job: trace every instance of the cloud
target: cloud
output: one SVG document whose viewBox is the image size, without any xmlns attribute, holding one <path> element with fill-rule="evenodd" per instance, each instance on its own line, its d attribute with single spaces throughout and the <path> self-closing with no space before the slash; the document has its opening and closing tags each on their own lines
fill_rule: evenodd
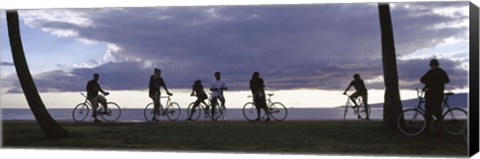
<svg viewBox="0 0 480 159">
<path fill-rule="evenodd" d="M 14 63 L 12 62 L 1 62 L 1 66 L 14 66 Z"/>
<path fill-rule="evenodd" d="M 93 73 L 100 73 L 100 83 L 103 89 L 107 90 L 140 90 L 147 89 L 149 78 L 153 72 L 153 68 L 148 66 L 141 62 L 128 62 L 112 63 L 112 62 L 93 68 L 77 68 L 68 72 L 60 70 L 49 71 L 34 75 L 34 79 L 39 92 L 48 92 L 85 91 L 85 85 L 92 77 Z M 358 73 L 364 80 L 368 89 L 384 89 L 382 66 L 382 62 L 373 60 L 364 62 L 364 65 L 326 65 L 322 68 L 308 69 L 286 69 L 279 73 L 271 74 L 268 72 L 261 72 L 261 76 L 265 81 L 268 89 L 289 89 L 304 88 L 334 90 L 343 90 L 353 78 L 353 74 Z M 416 59 L 414 60 L 397 60 L 399 80 L 401 89 L 411 89 L 424 87 L 418 80 L 428 71 L 429 59 Z M 213 78 L 213 72 L 208 72 L 198 73 L 194 71 L 188 71 L 181 73 L 173 72 L 167 69 L 162 69 L 162 75 L 168 88 L 181 88 L 190 89 L 193 82 L 198 79 L 202 80 L 206 89 Z M 446 89 L 462 88 L 467 85 L 468 75 L 468 71 L 456 66 L 458 62 L 447 59 L 439 59 L 441 67 L 447 72 L 450 78 L 450 83 L 446 85 Z M 232 72 L 222 74 L 222 77 L 228 81 L 227 84 L 232 90 L 244 90 L 248 89 L 248 83 L 251 77 L 252 72 L 244 71 L 240 73 Z M 15 76 L 10 76 L 2 82 L 2 88 L 8 88 L 7 93 L 16 93 L 21 92 L 21 88 Z"/>
<path fill-rule="evenodd" d="M 75 64 L 86 67 L 60 71 L 49 71 L 38 75 L 39 87 L 45 87 L 43 91 L 56 90 L 83 90 L 83 83 L 89 80 L 93 72 L 101 72 L 102 80 L 109 89 L 144 89 L 154 66 L 161 68 L 168 85 L 174 88 L 189 88 L 195 79 L 210 81 L 213 77 L 213 72 L 221 71 L 232 89 L 246 89 L 252 72 L 259 71 L 271 89 L 313 88 L 328 89 L 343 89 L 354 73 L 360 73 L 364 79 L 372 81 L 372 88 L 383 88 L 383 84 L 373 81 L 383 74 L 381 59 L 380 32 L 377 6 L 370 4 L 319 4 L 317 5 L 282 5 L 236 6 L 173 7 L 133 8 L 76 9 L 66 10 L 22 11 L 21 16 L 25 23 L 32 27 L 39 28 L 56 36 L 66 36 L 93 41 L 107 43 L 109 47 L 108 56 L 111 60 L 93 65 L 85 64 Z M 412 54 L 444 43 L 445 39 L 468 39 L 464 33 L 469 31 L 466 26 L 449 27 L 453 24 L 469 18 L 460 12 L 454 11 L 449 14 L 441 14 L 438 10 L 444 8 L 468 7 L 468 2 L 440 2 L 436 3 L 410 3 L 406 5 L 399 3 L 392 8 L 397 56 Z M 413 82 L 427 70 L 412 69 L 411 66 L 424 66 L 425 59 L 413 59 L 398 62 L 402 87 L 413 87 Z M 466 71 L 458 68 L 463 61 L 449 61 L 444 64 L 455 75 L 464 75 L 458 79 L 454 78 L 451 82 L 457 87 L 465 86 Z M 68 78 L 71 82 L 62 80 Z"/>
</svg>

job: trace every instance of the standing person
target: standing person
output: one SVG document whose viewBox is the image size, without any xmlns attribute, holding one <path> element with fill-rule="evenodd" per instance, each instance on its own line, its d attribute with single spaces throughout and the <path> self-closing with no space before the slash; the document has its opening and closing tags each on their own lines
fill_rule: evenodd
<svg viewBox="0 0 480 159">
<path fill-rule="evenodd" d="M 228 89 L 228 87 L 226 87 L 226 82 L 222 80 L 221 79 L 221 73 L 219 72 L 215 72 L 214 77 L 215 75 L 215 80 L 211 82 L 211 86 L 210 89 L 212 92 L 211 105 L 212 103 L 212 111 L 211 109 L 212 118 L 215 114 L 215 108 L 214 106 L 216 105 L 218 101 L 217 100 L 218 98 L 221 102 L 221 105 L 224 110 L 225 108 L 225 101 L 226 103 L 223 93 L 223 91 Z"/>
<path fill-rule="evenodd" d="M 87 98 L 91 104 L 93 109 L 92 110 L 93 114 L 94 122 L 101 122 L 97 117 L 97 113 L 98 103 L 101 103 L 105 111 L 103 113 L 107 114 L 107 101 L 104 96 L 98 94 L 99 90 L 103 95 L 108 95 L 109 93 L 110 92 L 105 92 L 100 86 L 98 83 L 99 78 L 99 74 L 98 73 L 94 73 L 93 78 L 92 80 L 88 81 L 87 86 L 86 84 Z"/>
<path fill-rule="evenodd" d="M 156 68 L 154 70 L 154 76 L 153 74 L 150 78 L 149 85 L 149 97 L 153 100 L 154 106 L 154 114 L 152 120 L 153 121 L 158 121 L 157 117 L 156 119 L 157 114 L 159 111 L 159 107 L 161 106 L 160 99 L 161 92 L 160 91 L 160 87 L 163 87 L 166 91 L 169 96 L 173 95 L 173 94 L 169 92 L 162 77 L 161 76 L 161 70 Z"/>
<path fill-rule="evenodd" d="M 346 89 L 343 94 L 347 95 L 346 94 L 346 93 L 350 88 L 352 85 L 356 89 L 356 93 L 355 91 L 350 97 L 350 99 L 354 104 L 355 106 L 353 107 L 358 107 L 358 105 L 356 102 L 356 97 L 357 99 L 360 95 L 362 98 L 362 100 L 364 104 L 366 116 L 366 119 L 369 120 L 369 118 L 368 113 L 369 115 L 368 108 L 368 94 L 367 89 L 364 84 L 363 80 L 361 79 L 359 74 L 354 74 L 353 78 L 355 79 L 353 80 L 352 80 Z M 360 113 L 358 116 L 359 120 L 360 118 Z"/>
<path fill-rule="evenodd" d="M 196 80 L 192 88 L 191 96 L 196 96 L 197 98 L 197 99 L 194 104 L 188 117 L 187 120 L 193 120 L 191 119 L 196 107 L 198 107 L 200 103 L 200 102 L 204 104 L 207 108 L 206 107 L 207 111 L 209 108 L 207 107 L 209 107 L 205 102 L 204 100 L 208 98 L 207 94 L 205 93 L 204 88 L 201 82 L 201 80 Z"/>
<path fill-rule="evenodd" d="M 439 61 L 433 58 L 430 62 L 430 70 L 426 74 L 421 77 L 420 81 L 426 85 L 424 87 L 426 103 L 425 106 L 426 108 L 425 113 L 427 125 L 427 128 L 429 128 L 431 124 L 432 114 L 438 120 L 433 124 L 438 128 L 442 122 L 443 119 L 442 114 L 441 105 L 444 99 L 444 94 L 445 84 L 449 82 L 449 78 L 447 74 L 444 70 L 439 67 Z"/>
<path fill-rule="evenodd" d="M 253 120 L 256 121 L 260 121 L 261 112 L 260 109 L 263 109 L 267 117 L 266 121 L 268 122 L 270 119 L 270 114 L 267 108 L 265 93 L 264 88 L 265 88 L 264 81 L 260 76 L 259 72 L 254 72 L 250 81 L 250 87 L 252 94 L 254 103 L 257 110 L 257 119 Z"/>
</svg>

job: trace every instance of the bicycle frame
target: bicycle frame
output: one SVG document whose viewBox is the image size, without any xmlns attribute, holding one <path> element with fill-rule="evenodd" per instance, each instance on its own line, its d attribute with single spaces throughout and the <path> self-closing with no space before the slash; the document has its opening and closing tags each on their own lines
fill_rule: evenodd
<svg viewBox="0 0 480 159">
<path fill-rule="evenodd" d="M 417 92 L 417 97 L 419 100 L 417 107 L 414 108 L 417 109 L 425 113 L 426 111 L 426 106 L 425 108 L 426 100 L 424 96 L 425 95 L 425 91 L 417 88 L 416 90 Z M 442 106 L 441 108 L 443 114 L 443 111 L 451 109 L 450 105 L 448 103 L 449 96 L 453 95 L 455 94 L 450 92 L 448 93 L 444 93 L 444 98 L 442 102 Z M 423 108 L 422 106 L 423 103 Z"/>
<path fill-rule="evenodd" d="M 271 93 L 267 93 L 269 94 L 265 94 L 269 97 L 266 99 L 267 104 L 266 102 L 268 108 L 272 106 L 273 104 L 272 99 L 271 101 L 271 97 L 275 94 Z M 254 99 L 252 95 L 248 95 L 247 98 L 252 98 L 252 101 L 255 105 L 255 103 Z"/>
<path fill-rule="evenodd" d="M 353 109 L 353 112 L 355 116 L 356 114 L 358 119 L 362 119 L 363 118 L 361 114 L 360 116 L 360 112 L 365 112 L 365 118 L 368 119 L 369 119 L 371 113 L 370 106 L 364 104 L 363 99 L 364 98 L 360 98 L 360 96 L 354 99 L 357 104 L 357 107 L 355 107 L 354 103 L 353 105 L 352 96 L 348 94 L 343 94 L 347 96 L 347 101 L 345 105 L 344 116 L 343 120 L 345 120 L 347 115 L 348 110 L 349 108 Z M 361 110 L 363 111 L 360 111 Z"/>
<path fill-rule="evenodd" d="M 121 115 L 121 109 L 119 105 L 113 102 L 107 102 L 106 105 L 99 106 L 94 110 L 92 106 L 92 103 L 88 100 L 86 95 L 82 92 L 80 94 L 85 98 L 84 102 L 80 103 L 76 106 L 75 107 L 72 113 L 72 116 L 74 120 L 78 122 L 81 121 L 85 120 L 85 119 L 89 113 L 89 109 L 92 108 L 92 111 L 95 112 L 96 116 L 101 116 L 104 120 L 109 121 L 116 121 Z M 85 113 L 83 112 L 86 111 Z"/>
<path fill-rule="evenodd" d="M 93 109 L 92 105 L 88 99 L 87 100 L 87 95 L 86 95 L 82 92 L 80 92 L 81 95 L 85 97 L 85 101 L 83 103 L 89 107 L 91 107 L 92 109 L 93 111 Z M 105 105 L 106 108 L 108 108 L 108 105 Z M 99 106 L 97 109 L 100 108 Z M 96 109 L 95 111 L 97 111 Z M 97 115 L 98 117 L 98 114 Z"/>
</svg>

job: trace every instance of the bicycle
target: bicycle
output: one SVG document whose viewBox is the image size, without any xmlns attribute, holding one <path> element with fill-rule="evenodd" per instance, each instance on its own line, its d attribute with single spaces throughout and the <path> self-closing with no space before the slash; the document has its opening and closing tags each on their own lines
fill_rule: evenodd
<svg viewBox="0 0 480 159">
<path fill-rule="evenodd" d="M 167 117 L 170 121 L 174 121 L 178 119 L 180 115 L 181 112 L 179 104 L 171 101 L 171 96 L 173 95 L 170 95 L 166 96 L 162 96 L 159 98 L 167 98 L 167 102 L 166 103 L 167 107 L 165 109 L 161 103 L 160 104 L 158 111 L 156 114 L 157 115 L 155 118 L 161 116 L 167 116 Z M 154 118 L 154 112 L 155 114 L 154 103 L 152 102 L 148 104 L 147 104 L 144 110 L 144 115 L 145 119 L 149 122 L 152 122 Z"/>
<path fill-rule="evenodd" d="M 119 105 L 113 102 L 107 102 L 106 111 L 105 111 L 104 107 L 99 104 L 99 105 L 96 111 L 97 111 L 97 116 L 101 116 L 102 119 L 106 121 L 113 122 L 117 120 L 118 120 L 121 115 L 121 110 Z M 87 117 L 89 113 L 90 107 L 92 107 L 91 103 L 88 101 L 87 97 L 84 93 L 80 93 L 81 95 L 85 97 L 85 101 L 76 105 L 72 113 L 72 117 L 74 121 L 79 122 L 84 121 Z"/>
<path fill-rule="evenodd" d="M 192 109 L 195 102 L 190 103 L 188 107 L 187 106 L 187 111 L 192 120 L 196 121 L 197 119 L 198 121 L 202 113 L 203 110 L 204 114 L 204 118 L 213 119 L 210 112 L 210 109 L 207 109 L 207 107 L 209 108 L 211 104 L 210 103 L 211 98 L 209 98 L 208 97 L 208 101 L 205 103 L 208 105 L 205 105 L 202 101 L 193 111 Z M 211 95 L 209 96 L 211 97 Z"/>
<path fill-rule="evenodd" d="M 354 100 L 356 100 L 357 106 L 355 106 L 351 100 L 351 95 L 345 94 L 343 94 L 347 96 L 347 101 L 345 105 L 344 114 L 343 120 L 346 120 L 347 113 L 349 108 L 353 109 L 353 113 L 355 116 L 356 114 L 358 119 L 369 119 L 370 116 L 372 111 L 371 112 L 371 108 L 368 104 L 367 107 L 366 105 L 367 111 L 366 110 L 363 102 L 361 98 L 358 97 Z M 360 114 L 364 112 L 365 112 L 365 118 Z"/>
<path fill-rule="evenodd" d="M 281 121 L 285 120 L 288 115 L 288 112 L 286 107 L 282 103 L 278 102 L 272 102 L 271 97 L 275 94 L 271 93 L 266 95 L 268 95 L 267 103 L 267 107 L 269 112 L 270 117 L 277 121 Z M 258 116 L 256 107 L 254 102 L 247 102 L 243 107 L 242 111 L 245 118 L 249 121 L 253 121 L 258 118 L 256 117 Z M 252 98 L 252 96 L 250 95 L 246 97 L 248 98 Z M 260 118 L 263 120 L 266 117 L 264 116 Z"/>
<path fill-rule="evenodd" d="M 426 127 L 425 107 L 423 103 L 426 102 L 424 97 L 425 90 L 416 89 L 417 91 L 417 97 L 419 100 L 418 105 L 414 108 L 410 108 L 405 110 L 398 116 L 397 121 L 397 127 L 402 134 L 409 136 L 414 136 L 419 134 L 425 131 Z M 442 125 L 444 130 L 451 135 L 458 135 L 462 134 L 463 130 L 463 124 L 467 119 L 467 112 L 461 108 L 455 107 L 452 108 L 448 103 L 448 98 L 455 93 L 450 92 L 448 93 L 444 93 L 444 97 L 442 109 L 442 112 L 445 111 L 442 115 L 443 117 Z M 437 120 L 438 119 L 433 119 L 433 122 Z"/>
<path fill-rule="evenodd" d="M 220 105 L 221 102 L 219 101 L 220 99 L 220 97 L 217 97 L 216 100 L 217 100 L 215 105 L 212 105 L 211 101 L 213 97 L 211 95 L 209 100 L 209 104 L 211 107 L 211 111 L 213 115 L 212 117 L 210 114 L 211 119 L 215 121 L 225 121 L 227 120 L 226 115 L 226 109 L 225 107 Z"/>
</svg>

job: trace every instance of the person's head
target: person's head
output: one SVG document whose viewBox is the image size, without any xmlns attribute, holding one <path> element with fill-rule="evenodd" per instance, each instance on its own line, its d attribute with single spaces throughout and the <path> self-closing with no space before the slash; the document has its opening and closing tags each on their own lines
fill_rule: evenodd
<svg viewBox="0 0 480 159">
<path fill-rule="evenodd" d="M 159 76 L 161 75 L 161 70 L 157 68 L 154 68 L 154 75 Z"/>
<path fill-rule="evenodd" d="M 260 76 L 259 72 L 254 72 L 252 76 L 252 78 L 259 78 Z"/>
<path fill-rule="evenodd" d="M 96 82 L 97 81 L 99 80 L 99 74 L 98 73 L 94 73 L 93 78 Z"/>
<path fill-rule="evenodd" d="M 439 63 L 437 59 L 432 59 L 430 62 L 430 66 L 431 68 L 435 68 L 439 66 Z"/>
<path fill-rule="evenodd" d="M 355 80 L 360 80 L 361 79 L 359 74 L 354 74 L 353 77 Z"/>
<path fill-rule="evenodd" d="M 198 80 L 194 81 L 194 84 L 197 85 L 201 85 L 201 80 Z"/>
<path fill-rule="evenodd" d="M 216 80 L 220 80 L 221 76 L 221 73 L 219 72 L 215 72 L 214 77 L 215 75 Z"/>
</svg>

